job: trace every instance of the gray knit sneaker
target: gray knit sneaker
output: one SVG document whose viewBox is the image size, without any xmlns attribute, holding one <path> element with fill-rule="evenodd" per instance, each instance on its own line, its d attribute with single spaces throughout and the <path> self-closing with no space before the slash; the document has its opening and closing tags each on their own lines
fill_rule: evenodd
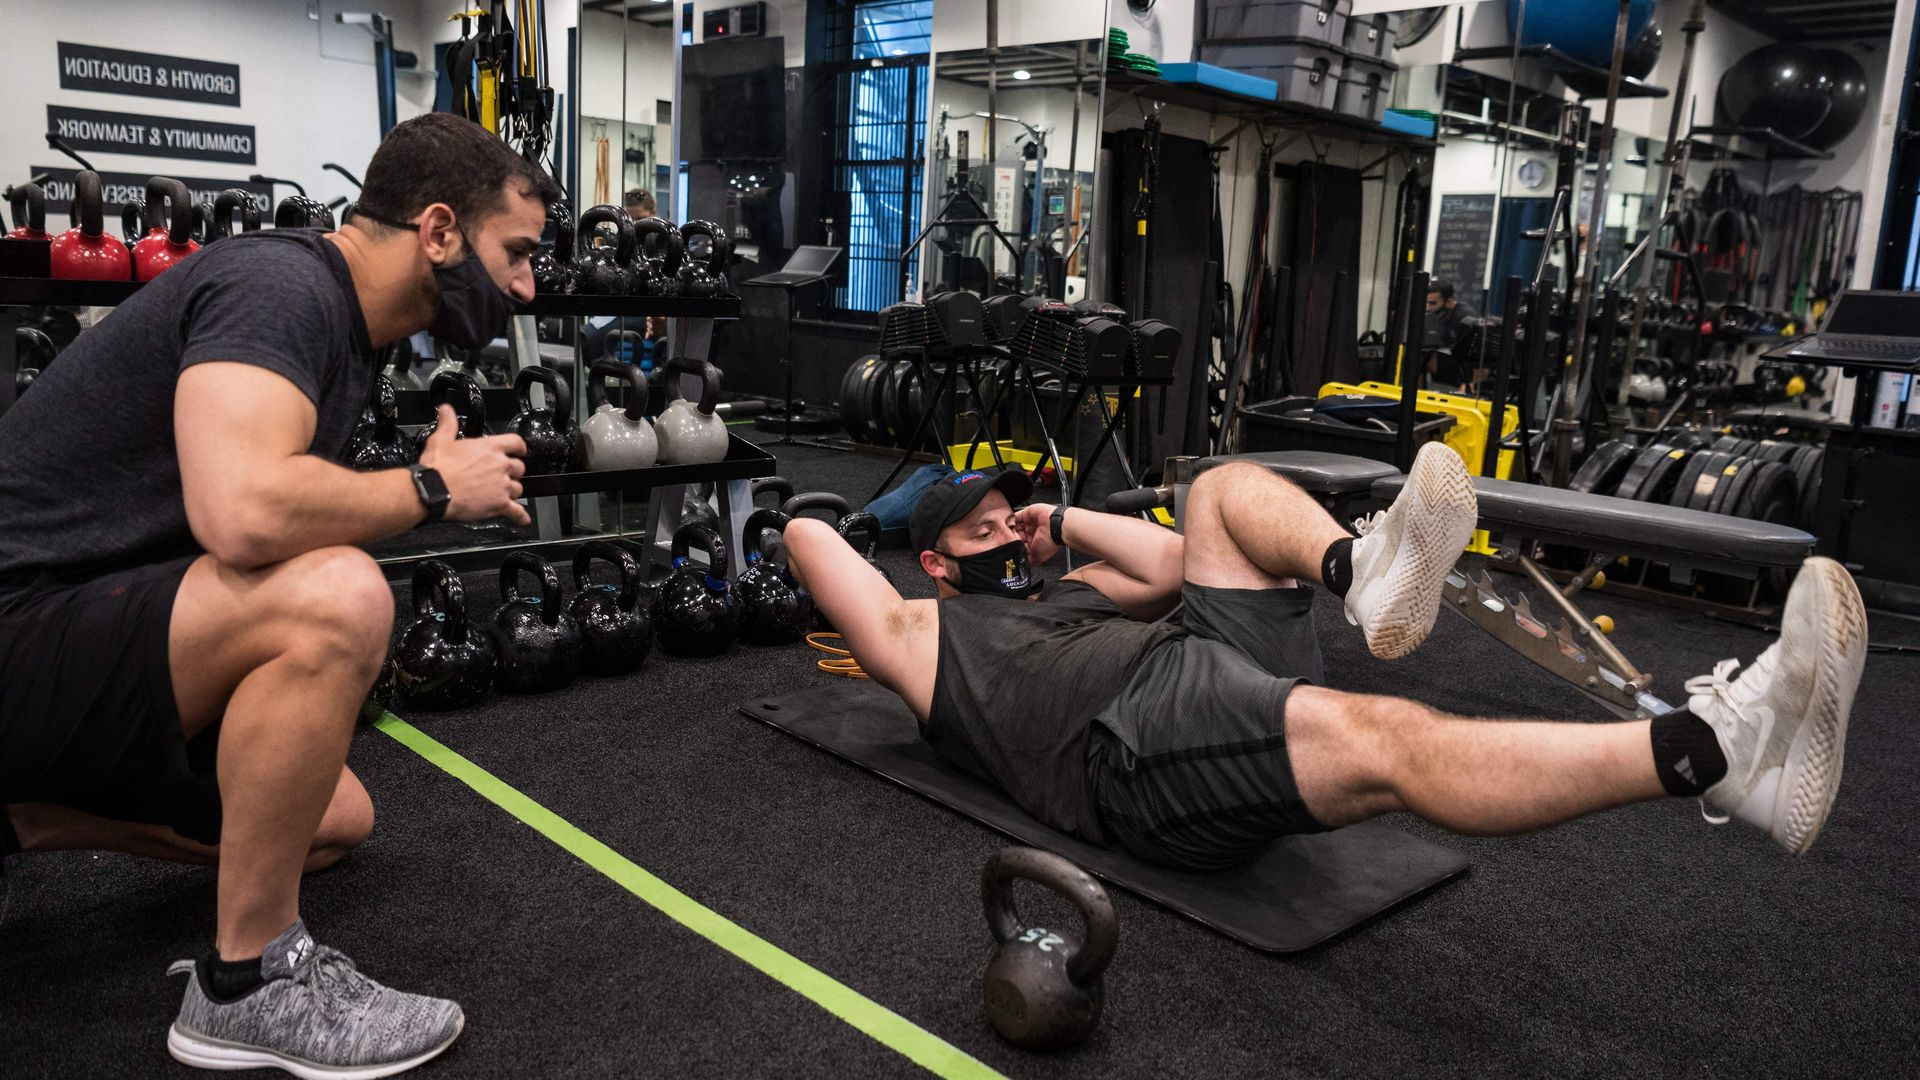
<svg viewBox="0 0 1920 1080">
<path fill-rule="evenodd" d="M 168 1033 L 168 1050 L 175 1059 L 189 1065 L 218 1071 L 276 1067 L 308 1080 L 371 1080 L 409 1070 L 444 1051 L 461 1033 L 465 1017 L 453 1001 L 392 991 L 359 973 L 352 961 L 336 950 L 315 944 L 299 920 L 262 951 L 263 985 L 231 1003 L 218 1003 L 208 994 L 198 965 L 188 959 L 172 964 L 167 974 L 191 974 L 180 1014 Z"/>
<path fill-rule="evenodd" d="M 1446 577 L 1472 536 L 1477 516 L 1477 496 L 1470 477 L 1459 454 L 1439 442 L 1423 445 L 1400 493 L 1389 508 L 1356 522 L 1360 535 L 1351 547 L 1352 580 L 1344 601 L 1348 622 L 1361 627 L 1371 653 L 1380 659 L 1395 659 L 1411 653 L 1429 634 L 1437 616 Z"/>
</svg>

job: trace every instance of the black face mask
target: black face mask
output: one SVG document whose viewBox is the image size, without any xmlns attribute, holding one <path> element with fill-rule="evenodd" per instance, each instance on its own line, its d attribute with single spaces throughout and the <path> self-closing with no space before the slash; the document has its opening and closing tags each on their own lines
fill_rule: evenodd
<svg viewBox="0 0 1920 1080">
<path fill-rule="evenodd" d="M 960 580 L 953 585 L 962 593 L 997 595 L 1021 599 L 1040 593 L 1044 583 L 1044 577 L 1031 573 L 1027 545 L 1016 539 L 988 551 L 966 556 L 945 555 L 960 567 Z"/>
<path fill-rule="evenodd" d="M 463 232 L 467 252 L 462 261 L 451 266 L 434 266 L 433 272 L 439 295 L 439 305 L 427 332 L 434 338 L 465 349 L 479 349 L 507 332 L 514 309 L 512 299 L 495 284 Z"/>
</svg>

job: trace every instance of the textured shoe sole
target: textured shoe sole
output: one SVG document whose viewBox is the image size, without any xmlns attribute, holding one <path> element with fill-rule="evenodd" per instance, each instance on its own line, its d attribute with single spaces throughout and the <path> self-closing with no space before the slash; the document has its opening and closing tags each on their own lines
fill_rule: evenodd
<svg viewBox="0 0 1920 1080">
<path fill-rule="evenodd" d="M 167 1042 L 169 1054 L 183 1064 L 208 1070 L 227 1071 L 266 1068 L 279 1068 L 305 1080 L 376 1080 L 412 1069 L 442 1053 L 458 1038 L 464 1028 L 464 1015 L 457 1019 L 454 1031 L 445 1041 L 423 1053 L 401 1061 L 357 1066 L 328 1066 L 280 1054 L 263 1048 L 238 1044 L 186 1032 L 176 1023 L 170 1027 Z"/>
<path fill-rule="evenodd" d="M 1370 652 L 1380 659 L 1396 659 L 1408 655 L 1424 642 L 1436 620 L 1446 574 L 1457 562 L 1474 529 L 1477 518 L 1477 499 L 1470 476 L 1457 453 L 1439 444 L 1428 444 L 1420 453 L 1401 497 L 1413 496 L 1417 501 L 1409 505 L 1399 548 L 1390 564 L 1388 592 L 1363 629 Z"/>
<path fill-rule="evenodd" d="M 1858 589 L 1850 574 L 1834 560 L 1813 557 L 1803 564 L 1796 585 L 1806 581 L 1822 590 L 1820 648 L 1808 713 L 1792 741 L 1774 805 L 1772 836 L 1793 854 L 1804 854 L 1817 838 L 1834 803 L 1842 772 L 1846 726 L 1864 664 L 1867 639 L 1866 615 Z"/>
</svg>

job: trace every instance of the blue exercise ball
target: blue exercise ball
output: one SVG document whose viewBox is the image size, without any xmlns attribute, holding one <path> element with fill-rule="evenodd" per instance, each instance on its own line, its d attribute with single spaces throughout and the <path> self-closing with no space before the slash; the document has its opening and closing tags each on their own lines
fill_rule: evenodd
<svg viewBox="0 0 1920 1080">
<path fill-rule="evenodd" d="M 1600 67 L 1610 66 L 1619 0 L 1507 0 L 1509 28 L 1519 27 L 1522 46 L 1550 45 L 1576 59 Z M 1655 13 L 1657 0 L 1631 0 L 1626 39 L 1630 47 L 1636 42 Z"/>
<path fill-rule="evenodd" d="M 1825 119 L 1799 141 L 1817 149 L 1831 149 L 1850 135 L 1857 127 L 1867 109 L 1870 93 L 1867 76 L 1860 62 L 1853 55 L 1834 49 L 1819 49 L 1818 53 L 1826 64 L 1826 77 L 1823 81 L 1830 100 L 1830 108 Z"/>
<path fill-rule="evenodd" d="M 1770 128 L 1791 139 L 1802 140 L 1826 121 L 1832 105 L 1828 62 L 1818 49 L 1791 43 L 1775 43 L 1751 52 L 1739 60 L 1721 76 L 1717 98 L 1722 117 L 1740 127 Z"/>
</svg>

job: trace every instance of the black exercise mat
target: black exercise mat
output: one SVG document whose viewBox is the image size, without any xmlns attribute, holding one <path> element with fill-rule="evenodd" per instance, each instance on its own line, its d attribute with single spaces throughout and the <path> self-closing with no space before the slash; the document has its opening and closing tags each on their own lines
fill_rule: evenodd
<svg viewBox="0 0 1920 1080">
<path fill-rule="evenodd" d="M 1387 825 L 1371 822 L 1319 835 L 1287 838 L 1251 865 L 1231 872 L 1203 874 L 1162 869 L 1068 836 L 1037 821 L 991 787 L 946 766 L 918 735 L 912 715 L 895 695 L 867 681 L 837 680 L 833 684 L 746 703 L 740 712 L 902 785 L 1026 844 L 1058 853 L 1101 878 L 1161 904 L 1246 945 L 1265 952 L 1295 952 L 1315 946 L 1466 870 L 1465 857 Z"/>
</svg>

